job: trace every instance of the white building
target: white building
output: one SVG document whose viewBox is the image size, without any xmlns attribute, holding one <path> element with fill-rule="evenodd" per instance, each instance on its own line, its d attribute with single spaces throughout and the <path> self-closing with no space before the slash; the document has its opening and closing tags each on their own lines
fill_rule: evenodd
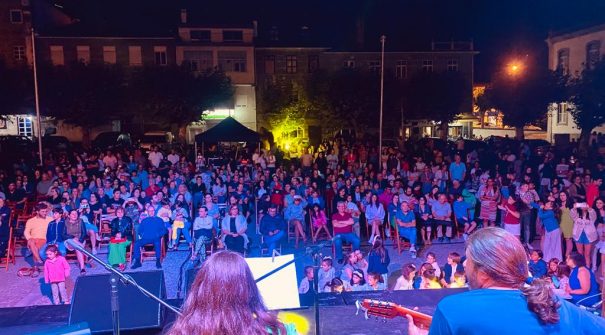
<svg viewBox="0 0 605 335">
<path fill-rule="evenodd" d="M 553 70 L 560 69 L 565 73 L 574 76 L 580 76 L 586 66 L 592 66 L 601 59 L 605 53 L 605 24 L 571 32 L 556 34 L 551 34 L 546 41 L 549 49 L 549 69 Z M 579 139 L 581 131 L 575 123 L 571 115 L 568 111 L 568 103 L 552 104 L 548 111 L 547 128 L 547 140 L 558 143 L 565 143 L 573 139 Z M 605 133 L 605 124 L 592 130 L 598 132 Z"/>
</svg>

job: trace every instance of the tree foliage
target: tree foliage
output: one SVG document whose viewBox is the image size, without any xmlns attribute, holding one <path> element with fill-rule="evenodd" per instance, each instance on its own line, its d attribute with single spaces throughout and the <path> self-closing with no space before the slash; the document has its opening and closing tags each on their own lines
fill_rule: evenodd
<svg viewBox="0 0 605 335">
<path fill-rule="evenodd" d="M 570 112 L 575 122 L 582 132 L 582 136 L 585 137 L 595 128 L 605 123 L 605 60 L 601 60 L 592 68 L 588 68 L 583 71 L 581 76 L 570 81 L 570 100 L 572 104 Z"/>
<path fill-rule="evenodd" d="M 130 112 L 137 116 L 163 123 L 182 127 L 192 122 L 201 120 L 203 112 L 216 106 L 227 102 L 232 99 L 234 91 L 231 81 L 222 71 L 213 69 L 197 74 L 184 67 L 145 67 L 133 73 L 129 86 L 130 97 L 129 106 Z"/>
<path fill-rule="evenodd" d="M 502 111 L 504 123 L 517 128 L 517 137 L 523 137 L 523 127 L 543 117 L 547 111 L 550 103 L 564 100 L 566 89 L 565 85 L 566 79 L 560 72 L 554 72 L 536 64 L 528 67 L 521 73 L 514 75 L 503 72 L 497 74 L 490 85 L 486 89 L 483 97 L 479 100 L 480 108 L 489 106 Z"/>
</svg>

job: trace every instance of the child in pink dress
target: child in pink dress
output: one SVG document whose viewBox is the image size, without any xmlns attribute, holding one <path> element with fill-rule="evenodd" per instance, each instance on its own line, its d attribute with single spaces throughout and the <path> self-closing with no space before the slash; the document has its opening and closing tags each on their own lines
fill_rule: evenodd
<svg viewBox="0 0 605 335">
<path fill-rule="evenodd" d="M 53 298 L 53 302 L 56 306 L 61 303 L 61 299 L 64 304 L 69 303 L 65 286 L 65 279 L 70 276 L 70 268 L 65 258 L 61 256 L 56 245 L 49 245 L 46 250 L 46 256 L 47 258 L 44 265 L 44 273 L 45 283 L 50 284 Z"/>
<path fill-rule="evenodd" d="M 313 236 L 313 242 L 315 242 L 321 230 L 325 231 L 329 239 L 332 238 L 327 226 L 327 218 L 324 210 L 322 210 L 318 204 L 314 204 L 312 208 L 311 219 L 312 224 L 315 230 L 315 234 Z"/>
</svg>

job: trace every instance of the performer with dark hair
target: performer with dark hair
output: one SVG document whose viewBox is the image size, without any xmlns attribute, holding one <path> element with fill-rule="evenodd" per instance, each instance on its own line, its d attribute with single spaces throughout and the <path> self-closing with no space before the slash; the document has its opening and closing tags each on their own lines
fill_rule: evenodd
<svg viewBox="0 0 605 335">
<path fill-rule="evenodd" d="M 224 335 L 239 335 L 243 334 L 252 335 L 292 335 L 297 334 L 295 328 L 281 323 L 276 316 L 268 311 L 263 302 L 251 272 L 245 260 L 240 254 L 230 251 L 221 251 L 210 256 L 203 265 L 196 277 L 183 307 L 183 313 L 176 321 L 168 333 L 170 335 L 188 335 L 192 334 L 203 335 L 219 334 Z"/>
<path fill-rule="evenodd" d="M 478 231 L 470 236 L 466 250 L 466 262 L 465 267 L 471 291 L 446 297 L 438 305 L 429 330 L 420 329 L 414 325 L 412 318 L 408 314 L 409 334 L 497 334 L 501 335 L 512 334 L 605 334 L 605 320 L 580 309 L 571 304 L 556 297 L 546 279 L 535 279 L 527 286 L 528 273 L 527 256 L 518 238 L 503 229 L 490 227 Z"/>
</svg>

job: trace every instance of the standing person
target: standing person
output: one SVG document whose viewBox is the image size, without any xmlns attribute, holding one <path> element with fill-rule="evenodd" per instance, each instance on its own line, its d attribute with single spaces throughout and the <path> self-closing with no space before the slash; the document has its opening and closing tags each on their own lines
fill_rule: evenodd
<svg viewBox="0 0 605 335">
<path fill-rule="evenodd" d="M 497 206 L 500 195 L 500 191 L 492 178 L 488 178 L 485 185 L 479 188 L 478 192 L 478 196 L 481 204 L 479 217 L 483 222 L 483 227 L 495 226 L 496 222 L 497 210 Z"/>
<path fill-rule="evenodd" d="M 48 216 L 49 207 L 43 203 L 38 203 L 35 208 L 36 216 L 28 220 L 25 225 L 24 236 L 27 241 L 27 248 L 31 251 L 34 262 L 32 277 L 37 277 L 39 274 L 39 267 L 43 264 L 40 255 L 40 248 L 46 244 L 46 235 L 48 226 L 52 218 Z"/>
<path fill-rule="evenodd" d="M 520 240 L 521 231 L 520 224 L 520 220 L 521 214 L 519 208 L 523 206 L 523 203 L 514 195 L 510 195 L 507 200 L 504 201 L 503 204 L 497 207 L 504 211 L 503 228 L 511 234 L 518 237 Z"/>
<path fill-rule="evenodd" d="M 352 243 L 352 250 L 358 250 L 360 246 L 360 240 L 353 232 L 352 227 L 354 223 L 351 215 L 346 212 L 346 206 L 344 202 L 341 201 L 337 203 L 337 212 L 332 215 L 332 221 L 334 233 L 334 246 L 337 260 L 341 265 L 343 261 L 342 246 L 343 240 Z"/>
<path fill-rule="evenodd" d="M 45 252 L 46 260 L 44 264 L 44 278 L 46 284 L 50 284 L 53 298 L 53 304 L 57 305 L 61 304 L 61 300 L 65 304 L 69 304 L 69 302 L 65 286 L 65 279 L 70 276 L 70 267 L 66 260 L 60 253 L 56 245 L 49 245 Z"/>
<path fill-rule="evenodd" d="M 574 204 L 572 199 L 566 192 L 562 191 L 557 194 L 556 202 L 559 209 L 560 223 L 560 227 L 563 237 L 565 241 L 565 254 L 566 258 L 572 251 L 573 247 L 573 231 L 574 223 L 571 214 Z"/>
<path fill-rule="evenodd" d="M 597 234 L 595 226 L 596 216 L 596 212 L 585 203 L 576 203 L 570 214 L 574 222 L 573 233 L 574 238 L 578 252 L 584 256 L 586 260 L 586 264 L 589 269 L 591 268 L 591 258 L 592 243 L 597 240 Z"/>
<path fill-rule="evenodd" d="M 228 251 L 222 251 L 212 255 L 204 262 L 193 283 L 183 307 L 182 313 L 168 332 L 168 335 L 211 334 L 232 335 L 246 334 L 251 335 L 293 335 L 297 332 L 292 326 L 282 324 L 275 315 L 268 311 L 263 302 L 251 272 L 246 262 L 242 256 L 236 253 Z"/>
<path fill-rule="evenodd" d="M 470 291 L 445 297 L 438 305 L 429 330 L 420 329 L 414 325 L 412 317 L 408 316 L 409 325 L 408 330 L 410 335 L 429 334 L 460 334 L 475 335 L 492 334 L 507 335 L 530 334 L 602 334 L 605 330 L 605 320 L 581 310 L 569 303 L 556 297 L 546 279 L 537 279 L 526 285 L 528 270 L 526 253 L 518 238 L 502 229 L 489 227 L 478 231 L 468 238 L 466 250 L 466 273 L 469 279 Z"/>
<path fill-rule="evenodd" d="M 416 258 L 416 239 L 417 237 L 416 220 L 414 213 L 410 209 L 408 202 L 402 201 L 400 208 L 401 210 L 397 213 L 396 218 L 397 227 L 400 237 L 403 237 L 409 240 L 410 244 L 410 249 L 409 249 L 411 257 L 414 259 Z"/>
<path fill-rule="evenodd" d="M 561 242 L 561 232 L 553 207 L 554 205 L 552 201 L 547 201 L 541 206 L 539 206 L 538 215 L 546 232 L 542 238 L 542 248 L 545 259 L 549 260 L 553 258 L 561 259 L 562 255 Z"/>
<path fill-rule="evenodd" d="M 384 246 L 381 239 L 377 237 L 375 238 L 373 243 L 372 248 L 368 255 L 368 264 L 367 273 L 376 273 L 382 276 L 382 282 L 386 283 L 388 279 L 388 267 L 390 263 L 390 259 L 388 251 Z"/>
</svg>

